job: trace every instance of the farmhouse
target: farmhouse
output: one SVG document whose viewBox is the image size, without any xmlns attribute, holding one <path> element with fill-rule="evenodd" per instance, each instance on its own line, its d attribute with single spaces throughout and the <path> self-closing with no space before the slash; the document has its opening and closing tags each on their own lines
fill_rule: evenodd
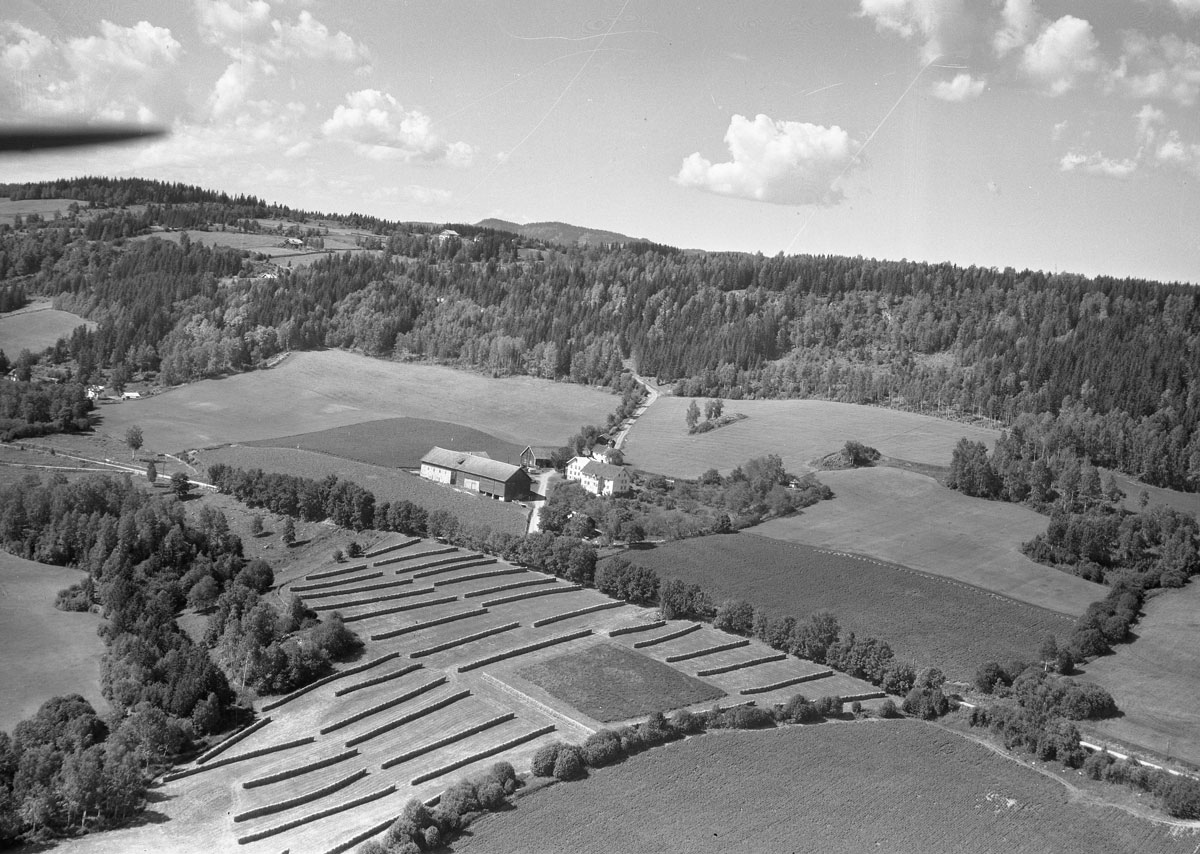
<svg viewBox="0 0 1200 854">
<path fill-rule="evenodd" d="M 618 449 L 608 444 L 596 443 L 590 451 L 590 456 L 594 459 L 604 463 L 616 464 L 617 465 L 621 464 L 622 456 Z"/>
<path fill-rule="evenodd" d="M 569 461 L 566 468 L 566 479 L 579 482 L 585 491 L 595 495 L 618 495 L 628 492 L 630 488 L 630 480 L 627 472 L 623 467 L 602 462 L 588 457 L 576 456 Z"/>
<path fill-rule="evenodd" d="M 555 449 L 550 447 L 542 447 L 526 446 L 522 452 L 520 457 L 521 465 L 528 468 L 547 468 L 553 465 L 552 459 Z"/>
<path fill-rule="evenodd" d="M 510 501 L 516 500 L 528 494 L 531 484 L 529 476 L 519 467 L 480 455 L 434 447 L 421 459 L 420 477 L 439 483 L 461 487 L 499 500 Z"/>
</svg>

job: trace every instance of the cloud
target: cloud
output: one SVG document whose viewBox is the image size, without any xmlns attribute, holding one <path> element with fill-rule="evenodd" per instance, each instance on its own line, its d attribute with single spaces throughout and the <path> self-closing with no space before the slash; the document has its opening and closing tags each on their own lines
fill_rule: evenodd
<svg viewBox="0 0 1200 854">
<path fill-rule="evenodd" d="M 998 57 L 1004 57 L 1013 51 L 1023 47 L 1029 43 L 1040 22 L 1041 18 L 1032 0 L 1005 0 L 1001 15 L 1001 27 L 994 32 L 992 39 L 992 47 Z"/>
<path fill-rule="evenodd" d="M 1078 170 L 1087 174 L 1121 179 L 1130 177 L 1138 168 L 1138 161 L 1131 158 L 1118 160 L 1107 157 L 1097 152 L 1086 155 L 1076 152 L 1069 152 L 1060 159 L 1060 169 L 1065 172 Z"/>
<path fill-rule="evenodd" d="M 970 47 L 971 35 L 976 23 L 968 12 L 966 0 L 860 0 L 860 14 L 873 20 L 877 30 L 894 32 L 907 39 L 921 39 L 923 60 L 930 61 L 944 54 L 964 50 Z"/>
<path fill-rule="evenodd" d="M 1021 60 L 1022 71 L 1045 93 L 1054 96 L 1062 95 L 1074 88 L 1082 77 L 1095 73 L 1100 67 L 1098 44 L 1089 21 L 1066 15 L 1044 27 L 1035 41 L 1024 48 Z"/>
<path fill-rule="evenodd" d="M 950 102 L 961 102 L 978 98 L 986 86 L 986 82 L 983 78 L 977 79 L 968 73 L 959 73 L 950 81 L 940 81 L 933 85 L 933 95 L 942 100 Z"/>
<path fill-rule="evenodd" d="M 1185 41 L 1174 35 L 1167 35 L 1155 40 L 1135 32 L 1125 33 L 1121 61 L 1109 74 L 1109 86 L 1130 97 L 1140 99 L 1168 99 L 1185 106 L 1193 106 L 1200 97 L 1200 45 L 1189 41 Z"/>
<path fill-rule="evenodd" d="M 673 180 L 680 185 L 719 194 L 781 204 L 834 204 L 842 199 L 842 192 L 833 185 L 852 165 L 856 146 L 843 129 L 798 122 L 776 121 L 765 115 L 760 114 L 752 121 L 738 114 L 733 116 L 724 138 L 732 158 L 729 162 L 712 163 L 697 152 L 685 158 L 678 173 Z"/>
<path fill-rule="evenodd" d="M 1200 0 L 1172 0 L 1173 4 L 1178 11 L 1185 16 L 1190 15 L 1200 15 Z"/>
<path fill-rule="evenodd" d="M 1071 123 L 1067 119 L 1054 124 L 1051 131 L 1051 137 L 1053 141 L 1060 141 Z"/>
<path fill-rule="evenodd" d="M 1200 142 L 1187 141 L 1178 130 L 1167 127 L 1168 118 L 1164 111 L 1150 104 L 1146 104 L 1134 115 L 1137 150 L 1133 157 L 1120 159 L 1108 157 L 1100 152 L 1085 154 L 1075 151 L 1067 153 L 1060 161 L 1060 169 L 1065 172 L 1078 171 L 1086 174 L 1117 178 L 1130 178 L 1141 166 L 1181 169 L 1200 178 Z"/>
<path fill-rule="evenodd" d="M 469 166 L 473 159 L 476 149 L 465 142 L 444 143 L 434 132 L 431 118 L 418 110 L 405 110 L 392 95 L 373 89 L 365 89 L 347 94 L 346 103 L 337 106 L 332 116 L 322 124 L 322 132 L 326 137 L 350 143 L 360 155 L 379 160 L 400 160 L 404 162 L 443 162 L 457 166 Z"/>
<path fill-rule="evenodd" d="M 267 56 L 280 60 L 301 58 L 336 61 L 346 63 L 365 63 L 369 58 L 369 52 L 365 46 L 356 42 L 344 32 L 331 33 L 327 27 L 315 18 L 306 10 L 301 10 L 295 23 L 274 20 L 270 23 L 275 36 L 264 45 Z"/>
<path fill-rule="evenodd" d="M 194 7 L 196 12 L 197 24 L 201 37 L 205 43 L 221 47 L 250 40 L 255 41 L 270 34 L 270 5 L 264 0 L 250 0 L 246 2 L 231 3 L 226 0 L 196 0 Z"/>
</svg>

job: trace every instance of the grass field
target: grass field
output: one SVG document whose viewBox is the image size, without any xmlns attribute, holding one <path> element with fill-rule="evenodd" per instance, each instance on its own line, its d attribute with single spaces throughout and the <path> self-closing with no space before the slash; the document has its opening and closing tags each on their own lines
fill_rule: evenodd
<svg viewBox="0 0 1200 854">
<path fill-rule="evenodd" d="M 95 327 L 94 323 L 74 314 L 54 309 L 46 302 L 30 304 L 22 309 L 0 315 L 0 348 L 10 360 L 15 360 L 22 350 L 27 349 L 36 354 L 56 343 L 59 338 L 70 335 L 77 326 Z"/>
<path fill-rule="evenodd" d="M 1124 716 L 1088 725 L 1087 730 L 1102 738 L 1117 739 L 1171 758 L 1180 758 L 1200 767 L 1200 644 L 1200 582 L 1194 580 L 1182 589 L 1164 591 L 1145 604 L 1144 615 L 1133 628 L 1138 638 L 1134 643 L 1117 646 L 1115 654 L 1096 659 L 1084 668 L 1085 678 L 1099 683 L 1113 695 Z"/>
<path fill-rule="evenodd" d="M 722 690 L 643 655 L 613 644 L 600 644 L 581 651 L 564 654 L 519 670 L 518 675 L 593 718 L 603 722 L 617 721 L 684 706 L 723 696 Z"/>
<path fill-rule="evenodd" d="M 275 368 L 190 384 L 143 400 L 105 408 L 101 431 L 121 438 L 130 424 L 141 425 L 147 448 L 171 452 L 228 443 L 269 439 L 394 417 L 434 419 L 472 427 L 517 445 L 561 445 L 584 424 L 603 423 L 618 401 L 604 390 L 525 377 L 493 378 L 437 365 L 393 363 L 337 350 L 296 352 Z"/>
<path fill-rule="evenodd" d="M 340 254 L 346 252 L 381 254 L 379 250 L 367 250 L 356 245 L 354 234 L 345 229 L 336 227 L 329 235 L 324 236 L 324 249 L 294 248 L 282 245 L 285 238 L 278 234 L 258 233 L 243 233 L 235 231 L 210 231 L 191 229 L 184 232 L 157 232 L 134 239 L 144 240 L 152 237 L 178 243 L 185 232 L 193 243 L 199 242 L 209 246 L 222 246 L 265 255 L 278 265 L 295 267 L 306 266 L 332 253 Z M 272 227 L 277 225 L 278 221 L 262 221 Z M 314 227 L 311 223 L 301 227 Z"/>
<path fill-rule="evenodd" d="M 483 451 L 493 459 L 520 465 L 520 454 L 525 446 L 503 440 L 482 431 L 447 422 L 421 418 L 395 418 L 366 422 L 327 430 L 247 443 L 251 445 L 304 449 L 389 468 L 418 468 L 422 457 L 435 445 L 462 451 Z"/>
<path fill-rule="evenodd" d="M 855 854 L 867 851 L 984 854 L 1125 854 L 1132 852 L 1192 854 L 1200 838 L 1195 830 L 1177 832 L 1110 807 L 1095 805 L 1058 782 L 951 733 L 913 721 L 875 722 L 794 727 L 767 732 L 717 733 L 645 752 L 616 766 L 595 771 L 587 781 L 552 786 L 520 801 L 515 810 L 487 816 L 471 826 L 470 835 L 453 845 L 454 852 L 498 854 L 572 851 L 581 854 L 621 851 L 821 852 Z"/>
<path fill-rule="evenodd" d="M 0 715 L 0 731 L 10 731 L 19 720 L 31 716 L 45 700 L 64 694 L 81 693 L 101 714 L 109 708 L 100 693 L 100 659 L 103 652 L 103 644 L 96 631 L 100 623 L 98 616 L 88 613 L 69 613 L 56 610 L 53 604 L 57 592 L 84 577 L 80 571 L 27 561 L 0 550 Z"/>
<path fill-rule="evenodd" d="M 0 224 L 13 224 L 15 215 L 24 216 L 31 213 L 37 213 L 47 220 L 51 220 L 56 212 L 67 215 L 69 206 L 75 200 L 69 199 L 27 199 L 14 201 L 7 197 L 0 197 Z M 87 203 L 80 201 L 80 207 L 86 207 Z"/>
<path fill-rule="evenodd" d="M 746 460 L 769 453 L 780 454 L 787 469 L 795 474 L 811 470 L 811 461 L 842 448 L 847 440 L 855 439 L 874 447 L 887 456 L 926 465 L 948 465 L 954 445 L 962 436 L 992 444 L 999 432 L 911 413 L 876 407 L 811 400 L 726 401 L 726 413 L 742 412 L 749 418 L 707 433 L 688 435 L 684 417 L 691 398 L 660 397 L 632 427 L 623 448 L 627 463 L 670 476 L 693 478 L 712 467 L 725 474 Z"/>
<path fill-rule="evenodd" d="M 775 615 L 793 615 L 800 618 L 819 610 L 832 611 L 844 628 L 888 641 L 899 656 L 920 666 L 937 665 L 952 679 L 971 680 L 977 667 L 986 660 L 1033 655 L 1042 639 L 1051 632 L 1063 640 L 1074 625 L 1071 619 L 962 584 L 891 565 L 838 554 L 742 532 L 736 535 L 714 536 L 680 541 L 649 549 L 631 551 L 625 556 L 636 563 L 656 569 L 662 577 L 678 577 L 710 589 L 718 601 L 728 597 L 743 598 Z"/>
<path fill-rule="evenodd" d="M 836 498 L 805 509 L 801 515 L 770 520 L 754 528 L 755 534 L 830 549 L 860 553 L 984 588 L 1022 601 L 1074 616 L 1081 615 L 1089 604 L 1104 597 L 1108 590 L 1103 586 L 1035 563 L 1019 552 L 1020 544 L 1045 531 L 1049 519 L 1019 505 L 969 497 L 940 485 L 930 477 L 896 468 L 878 467 L 853 470 L 822 472 L 819 478 L 833 490 Z"/>
</svg>

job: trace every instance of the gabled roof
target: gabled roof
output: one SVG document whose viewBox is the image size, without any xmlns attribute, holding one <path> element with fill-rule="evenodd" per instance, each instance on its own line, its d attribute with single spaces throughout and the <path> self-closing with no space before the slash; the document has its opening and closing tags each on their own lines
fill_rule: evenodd
<svg viewBox="0 0 1200 854">
<path fill-rule="evenodd" d="M 610 480 L 614 480 L 626 471 L 623 467 L 602 462 L 595 460 L 591 460 L 580 469 L 582 474 Z"/>
<path fill-rule="evenodd" d="M 531 452 L 538 457 L 550 457 L 556 452 L 557 448 L 550 446 L 527 446 L 521 453 Z"/>
<path fill-rule="evenodd" d="M 434 446 L 421 460 L 422 464 L 428 464 L 490 479 L 505 482 L 522 471 L 520 467 L 478 455 L 446 449 Z"/>
</svg>

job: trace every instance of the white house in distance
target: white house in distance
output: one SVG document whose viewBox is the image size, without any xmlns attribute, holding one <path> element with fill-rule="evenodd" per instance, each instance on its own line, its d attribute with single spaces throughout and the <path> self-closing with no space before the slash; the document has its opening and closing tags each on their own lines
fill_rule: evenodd
<svg viewBox="0 0 1200 854">
<path fill-rule="evenodd" d="M 628 473 L 623 467 L 606 463 L 585 456 L 575 456 L 566 465 L 566 476 L 569 481 L 578 481 L 584 490 L 594 495 L 619 495 L 630 491 L 630 481 Z"/>
</svg>

